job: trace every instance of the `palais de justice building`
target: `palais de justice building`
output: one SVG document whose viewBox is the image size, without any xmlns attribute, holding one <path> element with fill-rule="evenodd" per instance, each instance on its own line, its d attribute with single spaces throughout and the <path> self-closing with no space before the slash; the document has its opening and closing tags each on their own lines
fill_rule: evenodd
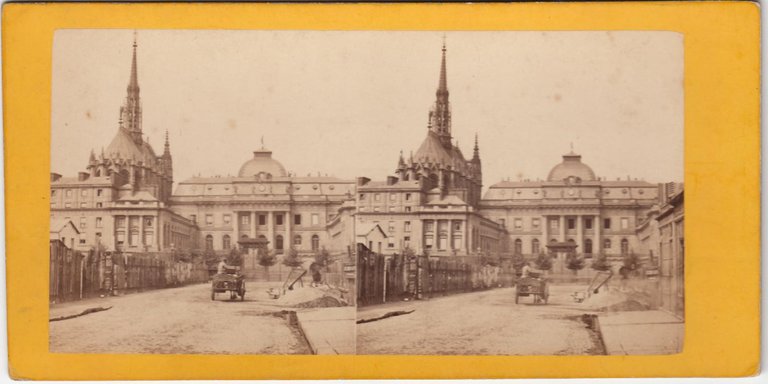
<svg viewBox="0 0 768 384">
<path fill-rule="evenodd" d="M 324 247 L 333 253 L 347 252 L 358 242 L 379 253 L 400 253 L 406 248 L 435 257 L 464 257 L 482 254 L 509 255 L 514 253 L 532 255 L 546 251 L 547 244 L 575 244 L 577 253 L 618 255 L 629 252 L 646 253 L 655 244 L 639 240 L 638 228 L 645 228 L 651 212 L 666 201 L 664 186 L 634 179 L 608 180 L 597 176 L 578 154 L 568 152 L 543 181 L 504 181 L 491 185 L 483 196 L 482 161 L 477 134 L 471 156 L 467 158 L 453 139 L 446 65 L 446 50 L 444 45 L 435 102 L 429 112 L 424 140 L 415 152 L 401 153 L 391 175 L 377 182 L 365 177 L 349 180 L 318 176 L 298 177 L 290 173 L 263 145 L 247 158 L 234 177 L 195 177 L 179 182 L 173 192 L 173 162 L 167 134 L 162 154 L 158 156 L 142 134 L 142 117 L 134 42 L 127 96 L 120 111 L 115 137 L 104 150 L 92 151 L 84 171 L 71 179 L 51 174 L 51 221 L 71 220 L 81 234 L 76 248 L 84 250 L 100 244 L 108 249 L 131 251 L 165 251 L 171 249 L 205 248 L 225 252 L 242 239 L 263 238 L 269 240 L 269 247 L 280 253 L 291 247 L 305 254 Z"/>
</svg>

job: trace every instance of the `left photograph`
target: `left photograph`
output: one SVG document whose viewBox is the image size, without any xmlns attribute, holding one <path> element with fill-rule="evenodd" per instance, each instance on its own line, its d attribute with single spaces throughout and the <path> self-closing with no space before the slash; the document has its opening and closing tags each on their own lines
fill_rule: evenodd
<svg viewBox="0 0 768 384">
<path fill-rule="evenodd" d="M 205 31 L 59 30 L 54 37 L 51 120 L 49 350 L 54 353 L 253 354 L 355 354 L 355 266 L 353 229 L 345 225 L 355 206 L 355 180 L 348 168 L 336 167 L 346 174 L 332 175 L 329 161 L 336 145 L 333 133 L 320 133 L 312 123 L 315 107 L 288 94 L 320 99 L 328 95 L 300 91 L 306 86 L 323 90 L 323 82 L 306 69 L 313 63 L 280 53 L 280 46 L 302 47 L 301 33 L 273 36 L 268 32 Z M 302 84 L 304 77 L 316 84 Z"/>
</svg>

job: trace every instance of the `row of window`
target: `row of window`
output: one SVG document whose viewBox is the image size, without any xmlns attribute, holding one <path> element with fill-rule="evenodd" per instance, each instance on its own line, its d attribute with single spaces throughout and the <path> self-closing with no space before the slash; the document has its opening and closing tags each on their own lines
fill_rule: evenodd
<svg viewBox="0 0 768 384">
<path fill-rule="evenodd" d="M 126 216 L 115 216 L 115 225 L 117 229 L 125 228 L 126 224 Z M 140 216 L 128 216 L 128 224 L 130 228 L 138 228 L 139 224 L 139 220 Z M 154 217 L 143 217 L 143 224 L 145 228 L 152 228 L 154 224 Z"/>
<path fill-rule="evenodd" d="M 256 214 L 256 222 L 258 226 L 263 226 L 267 225 L 267 214 Z M 246 214 L 247 215 L 240 215 L 240 226 L 251 226 L 251 216 Z M 275 225 L 280 226 L 284 225 L 285 215 L 280 213 L 274 214 Z M 315 226 L 320 224 L 320 215 L 316 213 L 310 214 L 310 224 Z M 227 226 L 231 224 L 232 218 L 232 214 L 222 214 L 221 219 L 223 225 Z M 211 226 L 215 224 L 215 220 L 214 214 L 205 214 L 205 225 Z M 302 225 L 302 214 L 293 214 L 293 224 L 298 226 Z M 192 214 L 189 218 L 195 223 L 197 223 L 197 215 Z M 333 215 L 329 215 L 328 217 L 329 221 Z"/>
<path fill-rule="evenodd" d="M 377 202 L 382 200 L 382 195 L 386 195 L 386 193 L 373 193 L 373 198 L 372 200 Z M 389 193 L 389 201 L 396 201 L 399 193 Z M 404 201 L 411 201 L 412 197 L 412 193 L 404 193 Z M 359 193 L 359 198 L 362 202 L 367 199 L 368 194 L 364 193 Z"/>
<path fill-rule="evenodd" d="M 71 198 L 73 195 L 73 190 L 71 189 L 67 189 L 63 191 L 66 198 Z M 89 194 L 90 189 L 80 189 L 80 195 L 83 197 L 87 197 Z M 103 192 L 103 189 L 96 189 L 96 196 L 102 196 Z M 55 189 L 51 189 L 51 197 L 55 197 L 57 194 L 57 190 Z"/>
<path fill-rule="evenodd" d="M 577 229 L 577 218 L 565 218 L 565 225 L 567 229 L 572 230 Z M 593 218 L 585 217 L 587 218 L 583 218 L 583 225 L 584 229 L 590 230 L 594 228 L 595 224 Z M 560 229 L 560 219 L 549 219 L 549 229 L 556 231 Z M 523 218 L 513 218 L 513 230 L 523 230 Z M 531 218 L 530 226 L 532 230 L 539 230 L 541 223 L 540 218 Z M 620 229 L 629 229 L 629 218 L 623 216 L 620 220 Z M 611 229 L 613 223 L 611 218 L 604 218 L 602 228 L 605 229 Z M 500 219 L 500 224 L 504 225 L 506 224 L 505 219 Z"/>
<path fill-rule="evenodd" d="M 284 249 L 284 237 L 281 235 L 276 235 L 273 249 L 280 251 Z M 310 237 L 310 244 L 313 251 L 319 250 L 320 246 L 320 240 L 319 235 L 315 234 Z M 232 248 L 231 236 L 227 234 L 222 236 L 222 249 L 227 250 Z M 214 240 L 213 235 L 208 234 L 205 238 L 205 246 L 207 250 L 214 250 Z M 293 246 L 296 248 L 301 248 L 303 240 L 302 236 L 297 234 L 293 238 Z M 259 239 L 266 239 L 266 237 L 260 234 Z M 242 235 L 241 238 L 248 239 L 248 235 Z"/>
<path fill-rule="evenodd" d="M 64 204 L 64 208 L 73 208 L 78 206 L 73 206 L 73 204 L 69 202 L 65 202 Z M 85 202 L 81 202 L 79 206 L 79 208 L 89 208 L 89 203 Z M 101 208 L 103 207 L 103 203 L 99 202 L 95 203 L 95 208 Z M 57 204 L 52 202 L 51 204 L 50 202 L 50 206 L 53 210 L 59 206 Z"/>
<path fill-rule="evenodd" d="M 149 246 L 153 245 L 154 241 L 154 232 L 148 231 L 144 231 L 143 238 L 139 237 L 141 236 L 140 231 L 132 230 L 128 232 L 127 241 L 127 246 L 132 247 L 143 245 Z M 122 246 L 126 244 L 126 231 L 116 231 L 116 242 L 118 246 Z"/>
<path fill-rule="evenodd" d="M 585 239 L 583 247 L 584 245 L 583 253 L 588 254 L 593 254 L 593 243 L 591 239 Z M 531 253 L 535 254 L 539 254 L 541 250 L 540 244 L 538 239 L 532 239 L 531 244 Z M 514 253 L 519 254 L 523 254 L 523 243 L 521 239 L 516 239 L 514 242 Z M 629 251 L 629 241 L 626 239 L 622 239 L 620 243 L 621 250 L 621 254 L 627 254 Z M 603 249 L 607 250 L 612 248 L 612 243 L 611 239 L 603 239 Z M 551 239 L 550 242 L 557 242 L 557 239 Z M 568 242 L 574 242 L 574 239 L 569 239 Z"/>
<path fill-rule="evenodd" d="M 449 227 L 449 220 L 437 220 L 437 228 L 438 232 L 447 232 Z M 424 232 L 429 233 L 434 232 L 435 228 L 435 220 L 424 220 Z M 462 221 L 452 221 L 452 227 L 453 231 L 462 231 Z"/>
<path fill-rule="evenodd" d="M 400 207 L 394 206 L 390 206 L 388 210 L 380 208 L 381 207 L 375 206 L 370 210 L 373 212 L 396 212 L 400 211 Z M 402 208 L 404 212 L 411 212 L 413 207 L 407 206 Z M 368 209 L 368 207 L 360 207 L 359 210 L 361 212 L 366 212 Z"/>
</svg>

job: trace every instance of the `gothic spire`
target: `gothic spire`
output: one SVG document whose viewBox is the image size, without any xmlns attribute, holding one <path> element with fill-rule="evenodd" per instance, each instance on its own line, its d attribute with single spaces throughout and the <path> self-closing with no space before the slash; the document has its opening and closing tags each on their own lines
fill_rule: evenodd
<svg viewBox="0 0 768 384">
<path fill-rule="evenodd" d="M 446 64 L 446 46 L 444 37 L 442 48 L 442 53 L 440 73 L 439 83 L 436 93 L 436 100 L 434 105 L 429 114 L 429 120 L 428 129 L 436 134 L 439 138 L 444 147 L 448 148 L 452 147 L 451 126 L 451 116 L 449 100 L 449 93 L 447 85 Z"/>
<path fill-rule="evenodd" d="M 142 127 L 140 95 L 140 89 L 138 84 L 137 65 L 137 47 L 136 32 L 134 32 L 134 36 L 132 48 L 132 58 L 129 82 L 127 88 L 127 94 L 124 102 L 121 108 L 120 113 L 121 128 L 125 129 L 130 134 L 132 138 L 137 144 L 141 144 L 142 140 Z"/>
<path fill-rule="evenodd" d="M 478 135 L 479 134 L 475 133 L 475 142 L 473 152 L 473 160 L 479 160 L 480 156 L 479 154 Z"/>
<path fill-rule="evenodd" d="M 166 128 L 165 134 L 164 151 L 163 155 L 166 156 L 166 155 L 170 156 L 170 152 L 169 135 L 168 131 Z"/>
</svg>

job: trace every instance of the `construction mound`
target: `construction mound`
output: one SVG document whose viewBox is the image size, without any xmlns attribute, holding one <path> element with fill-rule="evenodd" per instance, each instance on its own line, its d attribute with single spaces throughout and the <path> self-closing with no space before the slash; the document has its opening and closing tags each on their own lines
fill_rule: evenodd
<svg viewBox="0 0 768 384">
<path fill-rule="evenodd" d="M 638 292 L 621 292 L 612 290 L 610 291 L 602 291 L 591 296 L 583 302 L 583 306 L 592 310 L 604 312 L 625 311 L 632 311 L 647 310 L 651 309 L 650 298 L 645 294 Z"/>
</svg>

